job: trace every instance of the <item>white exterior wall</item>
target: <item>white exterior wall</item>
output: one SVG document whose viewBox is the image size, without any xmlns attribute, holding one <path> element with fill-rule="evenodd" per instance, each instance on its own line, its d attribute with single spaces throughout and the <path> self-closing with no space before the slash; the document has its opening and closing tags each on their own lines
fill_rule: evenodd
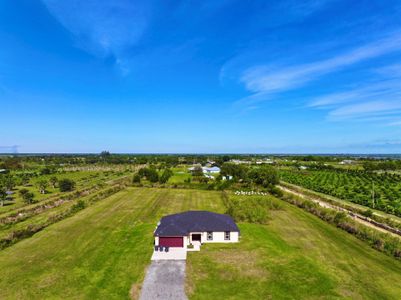
<svg viewBox="0 0 401 300">
<path fill-rule="evenodd" d="M 189 244 L 189 238 L 186 236 L 184 236 L 183 239 L 183 248 L 187 248 L 187 247 Z"/>
<path fill-rule="evenodd" d="M 239 237 L 238 232 L 230 232 L 230 240 L 225 240 L 225 232 L 213 232 L 213 240 L 207 240 L 207 234 L 205 231 L 204 236 L 204 241 L 201 242 L 208 243 L 230 243 L 237 242 L 239 241 Z"/>
<path fill-rule="evenodd" d="M 225 240 L 225 232 L 213 232 L 213 240 L 207 240 L 207 232 L 193 232 L 193 234 L 201 234 L 201 243 L 232 243 L 239 242 L 239 232 L 230 232 L 230 240 Z M 183 236 L 183 248 L 187 248 L 188 245 L 192 243 L 192 233 L 188 236 Z M 159 237 L 155 236 L 155 246 L 159 246 Z"/>
<path fill-rule="evenodd" d="M 239 233 L 237 232 L 230 232 L 230 240 L 225 240 L 225 232 L 213 232 L 213 240 L 209 241 L 208 239 L 207 241 L 207 232 L 201 232 L 203 233 L 197 232 L 193 232 L 195 234 L 201 234 L 201 243 L 227 243 L 238 242 L 239 240 Z M 189 244 L 191 241 L 192 243 L 192 233 L 190 235 L 190 239 L 188 239 Z"/>
</svg>

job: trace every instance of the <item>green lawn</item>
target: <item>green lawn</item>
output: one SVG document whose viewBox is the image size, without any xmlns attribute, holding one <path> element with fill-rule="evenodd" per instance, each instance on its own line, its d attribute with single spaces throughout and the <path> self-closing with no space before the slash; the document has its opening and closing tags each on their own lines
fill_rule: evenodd
<svg viewBox="0 0 401 300">
<path fill-rule="evenodd" d="M 53 298 L 114 299 L 123 299 L 128 297 L 131 286 L 142 281 L 146 267 L 150 262 L 153 245 L 152 233 L 159 218 L 165 214 L 192 209 L 205 209 L 222 212 L 224 209 L 218 192 L 189 190 L 147 189 L 129 189 L 114 195 L 88 208 L 74 216 L 49 227 L 36 235 L 0 252 L 0 299 L 48 299 Z"/>
<path fill-rule="evenodd" d="M 173 174 L 173 175 L 169 180 L 168 182 L 171 184 L 178 184 L 186 182 L 184 181 L 191 178 L 192 177 L 189 171 L 187 166 L 183 166 L 185 167 L 180 167 L 172 168 Z"/>
<path fill-rule="evenodd" d="M 128 299 L 132 286 L 134 293 L 143 280 L 146 267 L 150 262 L 153 242 L 152 233 L 159 218 L 166 214 L 193 209 L 202 209 L 220 212 L 225 210 L 219 192 L 194 190 L 135 188 L 130 188 L 101 201 L 71 217 L 49 227 L 34 236 L 0 252 L 0 299 Z M 307 298 L 396 299 L 401 293 L 401 263 L 374 250 L 348 234 L 331 226 L 299 209 L 283 203 L 284 210 L 272 212 L 272 219 L 268 225 L 240 224 L 243 239 L 237 245 L 203 245 L 201 252 L 190 253 L 188 261 L 188 291 L 193 299 L 276 299 L 281 298 L 294 299 Z"/>
<path fill-rule="evenodd" d="M 235 245 L 203 245 L 200 253 L 190 253 L 187 262 L 188 271 L 187 291 L 193 299 L 214 299 L 222 296 L 226 299 L 400 299 L 401 291 L 401 263 L 374 250 L 352 236 L 295 207 L 285 203 L 284 210 L 272 211 L 272 219 L 268 225 L 240 224 L 242 239 L 240 243 Z"/>
</svg>

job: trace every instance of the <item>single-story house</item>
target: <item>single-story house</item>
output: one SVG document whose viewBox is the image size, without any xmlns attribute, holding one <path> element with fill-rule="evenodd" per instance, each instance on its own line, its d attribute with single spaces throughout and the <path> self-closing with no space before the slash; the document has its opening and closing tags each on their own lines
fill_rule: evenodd
<svg viewBox="0 0 401 300">
<path fill-rule="evenodd" d="M 210 174 L 215 174 L 220 173 L 221 169 L 219 167 L 215 166 L 213 167 L 204 167 L 202 168 L 203 172 L 203 173 Z"/>
<path fill-rule="evenodd" d="M 161 219 L 154 233 L 155 241 L 155 246 L 187 248 L 190 245 L 199 245 L 205 243 L 234 243 L 239 241 L 240 230 L 232 218 L 228 215 L 205 211 L 189 211 L 181 213 L 166 216 Z"/>
</svg>

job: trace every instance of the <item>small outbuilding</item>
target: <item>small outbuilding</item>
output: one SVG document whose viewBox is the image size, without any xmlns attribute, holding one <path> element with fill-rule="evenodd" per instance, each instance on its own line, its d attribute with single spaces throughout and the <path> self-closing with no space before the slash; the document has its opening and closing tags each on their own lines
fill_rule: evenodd
<svg viewBox="0 0 401 300">
<path fill-rule="evenodd" d="M 207 211 L 188 211 L 181 213 L 166 216 L 161 219 L 154 233 L 155 241 L 155 246 L 170 247 L 174 247 L 187 249 L 189 245 L 199 248 L 202 243 L 234 243 L 239 241 L 240 230 L 234 221 L 229 215 L 216 213 Z"/>
</svg>

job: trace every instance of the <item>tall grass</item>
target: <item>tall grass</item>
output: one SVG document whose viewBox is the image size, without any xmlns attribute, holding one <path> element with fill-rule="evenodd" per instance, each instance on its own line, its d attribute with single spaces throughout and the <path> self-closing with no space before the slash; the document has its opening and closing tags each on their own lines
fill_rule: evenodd
<svg viewBox="0 0 401 300">
<path fill-rule="evenodd" d="M 234 218 L 235 222 L 246 222 L 260 224 L 265 224 L 269 221 L 270 217 L 269 211 L 274 210 L 281 209 L 281 206 L 277 199 L 271 196 L 235 196 L 229 197 L 226 192 L 222 192 L 223 202 L 227 208 L 226 213 Z"/>
<path fill-rule="evenodd" d="M 359 223 L 354 220 L 344 212 L 328 208 L 324 208 L 315 202 L 293 195 L 285 194 L 282 198 L 283 200 L 299 207 L 315 215 L 321 219 L 342 229 L 354 235 L 359 239 L 368 243 L 372 247 L 377 250 L 399 259 L 401 258 L 401 239 L 397 237 L 394 237 L 389 234 L 380 232 L 373 228 L 371 228 Z"/>
</svg>

